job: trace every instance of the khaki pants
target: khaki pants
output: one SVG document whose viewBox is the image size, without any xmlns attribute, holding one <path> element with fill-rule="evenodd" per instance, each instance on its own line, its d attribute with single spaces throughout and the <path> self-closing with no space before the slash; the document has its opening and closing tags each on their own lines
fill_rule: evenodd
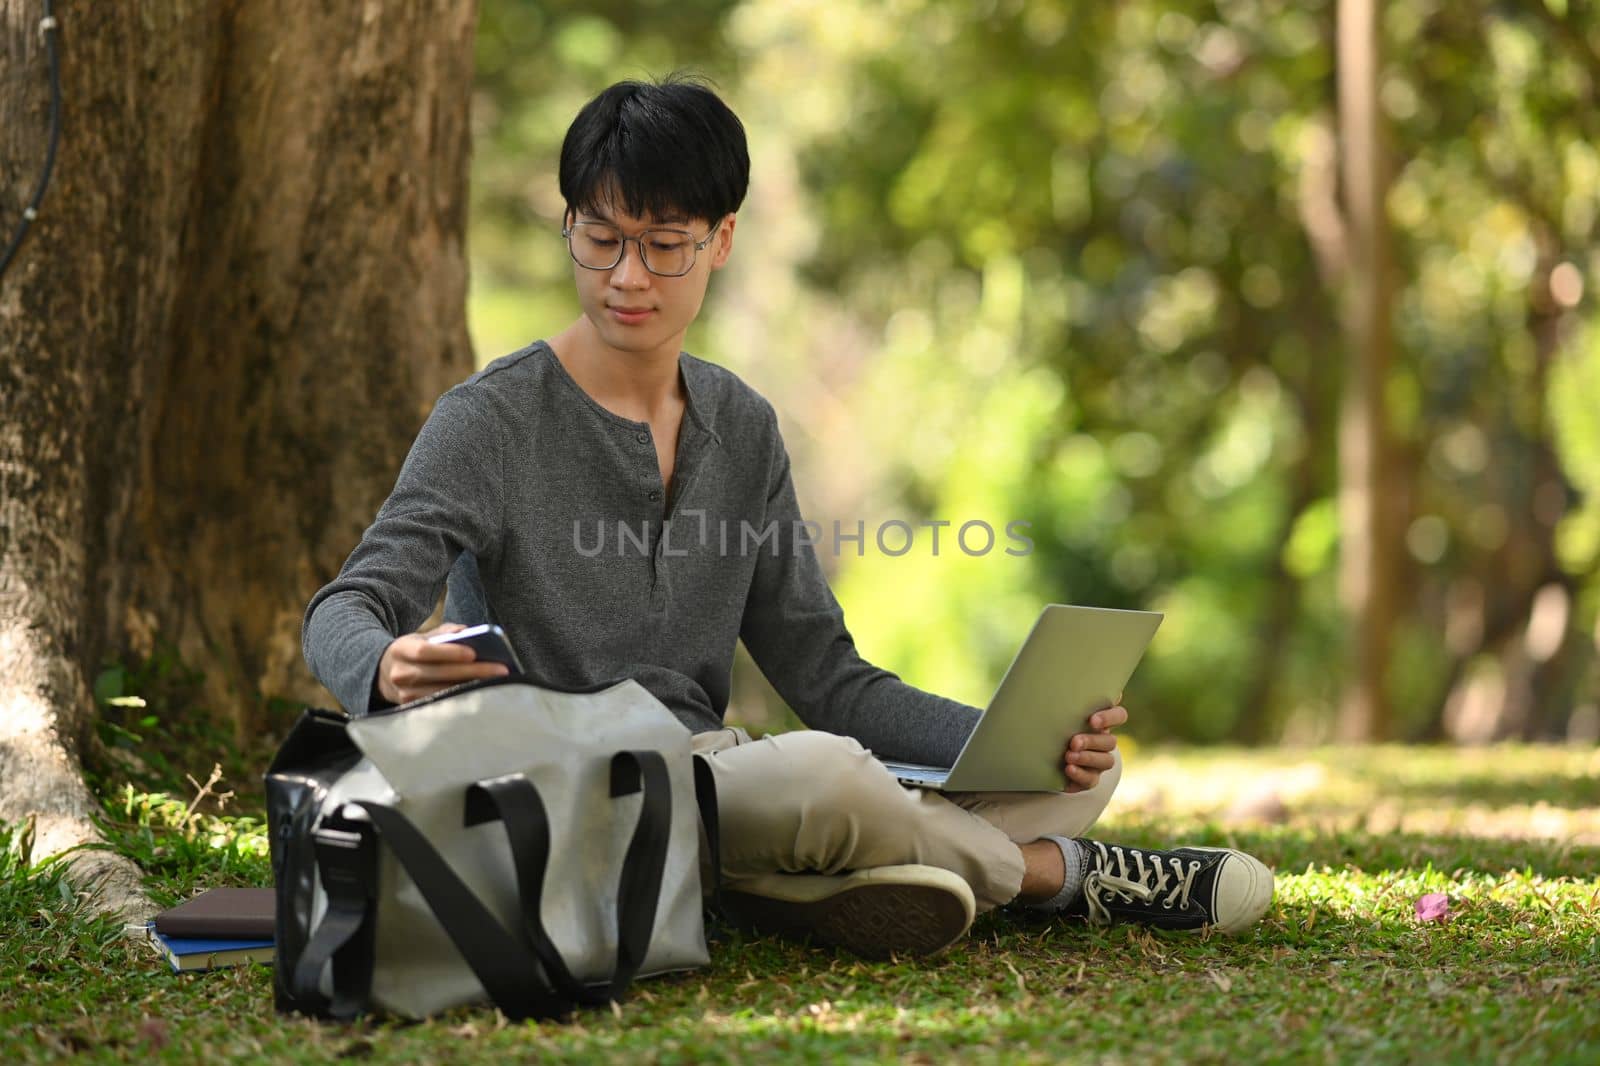
<svg viewBox="0 0 1600 1066">
<path fill-rule="evenodd" d="M 972 887 L 980 913 L 1012 900 L 1021 888 L 1024 865 L 1018 846 L 1046 835 L 1080 836 L 1101 816 L 1121 776 L 1121 756 L 1093 790 L 1076 793 L 946 793 L 904 787 L 855 740 L 822 731 L 797 731 L 753 741 L 743 729 L 730 728 L 694 736 L 694 751 L 707 755 L 717 784 L 723 874 L 728 878 L 801 871 L 826 873 L 908 863 L 937 866 L 960 874 Z"/>
</svg>

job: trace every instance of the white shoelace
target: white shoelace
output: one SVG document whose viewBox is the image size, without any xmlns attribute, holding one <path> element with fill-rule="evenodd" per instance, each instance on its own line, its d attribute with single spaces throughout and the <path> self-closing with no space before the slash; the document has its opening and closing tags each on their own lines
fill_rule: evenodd
<svg viewBox="0 0 1600 1066">
<path fill-rule="evenodd" d="M 1159 902 L 1163 909 L 1188 908 L 1194 879 L 1202 864 L 1196 859 L 1186 865 L 1178 856 L 1167 856 L 1168 867 L 1163 869 L 1162 856 L 1147 856 L 1139 850 L 1105 845 L 1097 841 L 1089 841 L 1099 853 L 1100 865 L 1085 876 L 1083 888 L 1092 924 L 1110 924 L 1113 918 L 1101 897 L 1102 892 L 1113 893 L 1126 901 L 1153 902 L 1161 892 L 1167 893 Z M 1130 867 L 1128 859 L 1130 853 L 1134 859 Z"/>
</svg>

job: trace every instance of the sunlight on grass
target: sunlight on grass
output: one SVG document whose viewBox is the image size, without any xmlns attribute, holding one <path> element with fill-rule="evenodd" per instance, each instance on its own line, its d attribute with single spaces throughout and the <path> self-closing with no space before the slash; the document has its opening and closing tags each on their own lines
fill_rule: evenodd
<svg viewBox="0 0 1600 1066">
<path fill-rule="evenodd" d="M 1507 925 L 1523 928 L 1538 927 L 1541 939 L 1591 939 L 1600 934 L 1600 880 L 1585 881 L 1566 877 L 1549 878 L 1513 871 L 1498 877 L 1469 871 L 1443 872 L 1431 868 L 1390 870 L 1375 874 L 1325 868 L 1299 873 L 1278 873 L 1274 908 L 1291 925 L 1298 921 L 1308 932 L 1318 920 L 1333 918 L 1369 926 L 1384 925 L 1413 929 L 1416 937 L 1460 937 Z M 1416 920 L 1415 902 L 1427 893 L 1445 893 L 1449 898 L 1449 915 L 1446 921 L 1424 923 Z"/>
<path fill-rule="evenodd" d="M 126 785 L 122 790 L 118 807 L 128 821 L 124 828 L 137 832 L 154 846 L 156 837 L 175 835 L 188 843 L 218 850 L 232 850 L 244 855 L 268 857 L 270 850 L 267 826 L 263 816 L 224 816 L 208 814 L 197 810 L 193 801 L 180 799 L 161 792 L 139 792 Z"/>
<path fill-rule="evenodd" d="M 1178 750 L 1138 747 L 1127 757 L 1123 780 L 1110 812 L 1112 819 L 1125 816 L 1179 818 L 1242 824 L 1311 824 L 1327 831 L 1361 829 L 1371 832 L 1441 833 L 1498 839 L 1545 839 L 1587 846 L 1600 845 L 1600 748 L 1506 745 L 1480 749 L 1422 748 L 1393 745 L 1370 748 L 1277 749 L 1264 751 L 1230 748 Z"/>
<path fill-rule="evenodd" d="M 113 1061 L 241 1059 L 285 1064 L 353 1057 L 380 1063 L 517 1061 L 784 1062 L 799 1060 L 1074 1062 L 1596 1062 L 1600 1053 L 1589 989 L 1600 970 L 1600 852 L 1517 812 L 1549 809 L 1588 819 L 1594 753 L 1563 749 L 1239 751 L 1132 749 L 1111 817 L 1094 834 L 1145 848 L 1180 843 L 1242 847 L 1277 869 L 1276 901 L 1260 924 L 1235 937 L 1155 934 L 1136 927 L 1095 928 L 1001 912 L 980 917 L 968 939 L 937 959 L 883 964 L 724 931 L 705 971 L 642 982 L 617 1014 L 589 1010 L 564 1023 L 511 1025 L 490 1010 L 463 1008 L 418 1025 L 371 1020 L 339 1027 L 274 1014 L 269 967 L 178 976 L 114 924 L 94 917 L 51 869 L 27 871 L 16 862 L 13 835 L 0 828 L 0 896 L 0 1062 L 47 1062 L 75 1053 Z M 270 883 L 261 818 L 200 814 L 171 794 L 119 790 L 107 800 L 108 834 L 150 872 L 152 891 L 165 904 L 214 885 Z M 1419 922 L 1416 901 L 1429 892 L 1449 897 L 1448 921 Z M 1505 837 L 1465 823 L 1477 808 L 1504 819 Z M 1412 819 L 1427 808 L 1460 828 L 1428 832 Z M 1371 813 L 1387 801 L 1401 805 L 1401 818 L 1386 824 Z"/>
</svg>

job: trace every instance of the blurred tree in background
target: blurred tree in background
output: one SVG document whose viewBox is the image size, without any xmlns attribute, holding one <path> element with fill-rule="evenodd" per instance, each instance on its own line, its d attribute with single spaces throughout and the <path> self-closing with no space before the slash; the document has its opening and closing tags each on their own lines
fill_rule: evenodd
<svg viewBox="0 0 1600 1066">
<path fill-rule="evenodd" d="M 611 81 L 689 67 L 710 75 L 748 125 L 755 173 L 733 260 L 688 343 L 769 394 L 782 414 L 809 518 L 867 538 L 822 548 L 863 653 L 917 684 L 982 704 L 1042 602 L 1159 608 L 1169 615 L 1128 696 L 1141 737 L 1319 740 L 1333 735 L 1351 664 L 1351 619 L 1340 598 L 1339 425 L 1351 355 L 1343 299 L 1362 276 L 1352 255 L 1335 64 L 1338 16 L 1332 0 L 1076 4 L 1061 0 L 708 0 L 650 3 L 484 0 L 478 43 L 470 316 L 480 363 L 560 328 L 574 315 L 554 167 L 564 128 L 583 101 Z M 1399 737 L 1600 736 L 1600 327 L 1592 288 L 1600 270 L 1600 15 L 1578 0 L 1502 4 L 1408 0 L 1379 6 L 1383 57 L 1374 85 L 1386 134 L 1394 360 L 1375 390 L 1392 444 L 1381 495 L 1398 561 L 1383 590 L 1393 607 L 1383 685 Z M 745 720 L 773 723 L 775 701 L 743 662 L 734 700 Z M 883 551 L 872 532 L 886 519 L 925 523 L 903 556 Z M 969 556 L 956 541 L 957 526 L 974 519 L 1001 531 L 1000 548 Z M 1031 555 L 1006 555 L 1003 529 L 1030 521 Z"/>
</svg>

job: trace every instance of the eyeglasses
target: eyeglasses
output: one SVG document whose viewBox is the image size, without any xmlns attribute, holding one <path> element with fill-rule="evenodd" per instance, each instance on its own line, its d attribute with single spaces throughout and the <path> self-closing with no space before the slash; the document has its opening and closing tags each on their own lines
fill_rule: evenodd
<svg viewBox="0 0 1600 1066">
<path fill-rule="evenodd" d="M 649 228 L 632 237 L 625 236 L 616 226 L 601 222 L 575 222 L 561 232 L 567 241 L 571 258 L 581 267 L 592 270 L 612 270 L 621 262 L 628 242 L 635 243 L 644 266 L 651 273 L 665 278 L 686 275 L 696 263 L 698 252 L 710 242 L 720 226 L 716 224 L 703 240 L 696 240 L 691 232 L 674 228 Z"/>
</svg>

